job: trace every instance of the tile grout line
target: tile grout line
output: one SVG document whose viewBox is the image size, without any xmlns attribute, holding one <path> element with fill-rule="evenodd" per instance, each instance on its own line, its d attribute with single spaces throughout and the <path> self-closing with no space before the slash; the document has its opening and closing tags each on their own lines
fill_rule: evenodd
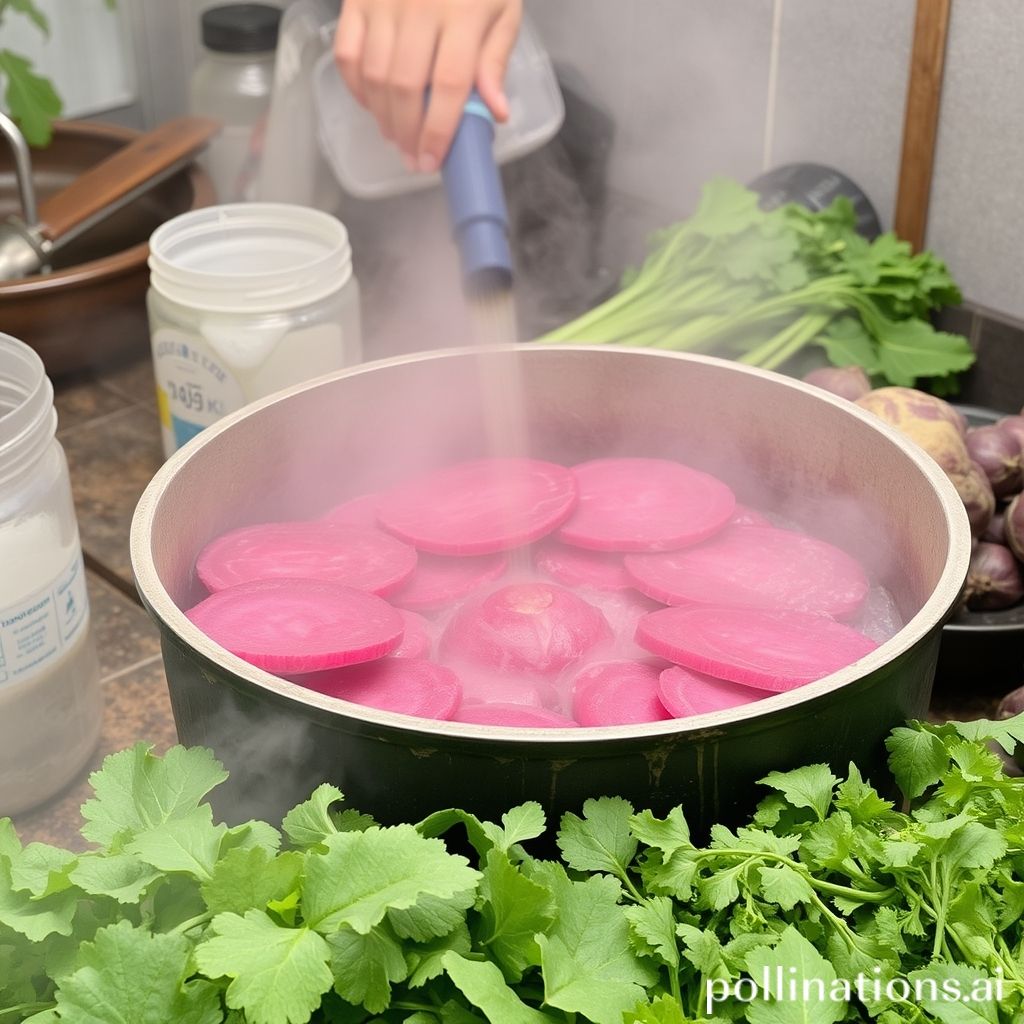
<svg viewBox="0 0 1024 1024">
<path fill-rule="evenodd" d="M 161 659 L 162 655 L 158 653 L 151 655 L 105 676 L 101 677 L 101 685 L 118 679 L 125 675 L 147 666 Z"/>
<path fill-rule="evenodd" d="M 58 429 L 58 439 L 66 438 L 85 429 L 103 425 L 117 417 L 136 411 L 143 406 L 130 404 L 122 408 L 62 429 Z"/>
<path fill-rule="evenodd" d="M 766 106 L 762 155 L 762 172 L 768 171 L 772 166 L 776 113 L 778 73 L 780 56 L 782 19 L 784 0 L 774 0 L 771 33 L 770 54 L 766 92 Z"/>
</svg>

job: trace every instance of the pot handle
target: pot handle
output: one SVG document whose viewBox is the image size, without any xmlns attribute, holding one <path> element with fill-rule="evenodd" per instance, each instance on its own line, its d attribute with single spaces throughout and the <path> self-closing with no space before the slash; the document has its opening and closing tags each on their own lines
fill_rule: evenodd
<svg viewBox="0 0 1024 1024">
<path fill-rule="evenodd" d="M 204 117 L 180 117 L 167 122 L 135 139 L 112 156 L 91 168 L 72 182 L 69 186 L 41 203 L 39 209 L 39 234 L 51 243 L 67 241 L 171 174 L 193 158 L 220 128 L 220 122 Z"/>
</svg>

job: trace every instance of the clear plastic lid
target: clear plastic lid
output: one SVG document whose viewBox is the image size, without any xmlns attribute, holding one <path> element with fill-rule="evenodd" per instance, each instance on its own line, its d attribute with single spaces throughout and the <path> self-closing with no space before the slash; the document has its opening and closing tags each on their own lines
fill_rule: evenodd
<svg viewBox="0 0 1024 1024">
<path fill-rule="evenodd" d="M 313 75 L 313 88 L 321 150 L 341 186 L 351 195 L 364 199 L 382 198 L 440 184 L 440 174 L 426 175 L 407 170 L 395 145 L 382 137 L 373 116 L 356 102 L 339 73 L 330 51 L 319 59 Z M 525 18 L 516 44 L 510 57 L 505 85 L 509 103 L 509 120 L 495 128 L 495 159 L 500 163 L 510 162 L 542 146 L 556 134 L 564 119 L 564 104 L 549 57 Z"/>
</svg>

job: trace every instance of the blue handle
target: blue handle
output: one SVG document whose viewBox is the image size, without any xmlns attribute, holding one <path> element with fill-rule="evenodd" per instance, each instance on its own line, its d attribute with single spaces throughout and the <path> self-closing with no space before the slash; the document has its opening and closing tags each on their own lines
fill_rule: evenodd
<svg viewBox="0 0 1024 1024">
<path fill-rule="evenodd" d="M 467 102 L 464 113 L 442 168 L 442 173 L 455 239 L 459 249 L 465 287 L 472 292 L 511 287 L 512 263 L 508 239 L 508 217 L 499 171 L 493 155 L 494 123 L 490 112 L 475 90 Z"/>
</svg>

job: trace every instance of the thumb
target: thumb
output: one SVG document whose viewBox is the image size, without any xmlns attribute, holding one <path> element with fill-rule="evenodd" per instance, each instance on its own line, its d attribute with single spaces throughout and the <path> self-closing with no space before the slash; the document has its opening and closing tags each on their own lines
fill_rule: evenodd
<svg viewBox="0 0 1024 1024">
<path fill-rule="evenodd" d="M 477 77 L 477 87 L 481 97 L 497 121 L 505 122 L 509 115 L 508 101 L 504 89 L 504 82 L 508 61 L 518 34 L 520 19 L 516 8 L 505 11 L 494 23 L 484 40 L 480 53 Z"/>
</svg>

